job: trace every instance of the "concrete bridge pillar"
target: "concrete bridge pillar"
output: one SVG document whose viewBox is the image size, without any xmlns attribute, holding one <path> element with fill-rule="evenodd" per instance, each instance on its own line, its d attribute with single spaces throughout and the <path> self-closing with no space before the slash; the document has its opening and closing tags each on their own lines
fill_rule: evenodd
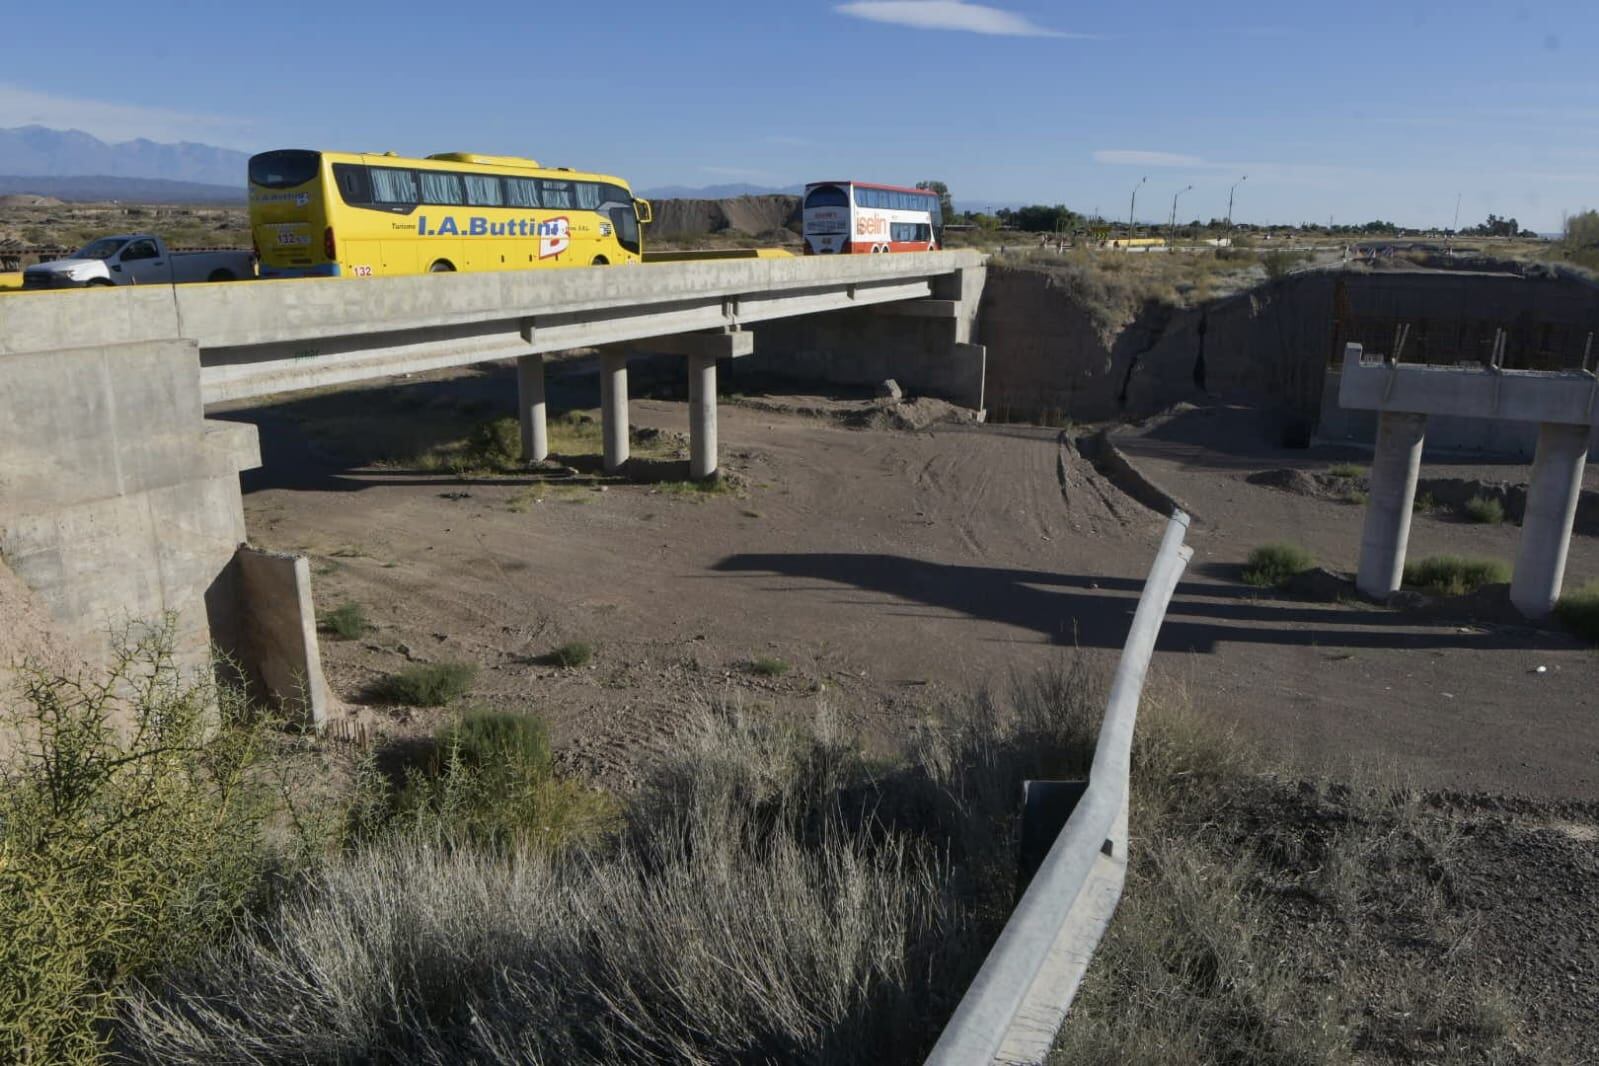
<svg viewBox="0 0 1599 1066">
<path fill-rule="evenodd" d="M 529 464 L 541 462 L 548 458 L 549 451 L 546 415 L 546 387 L 543 355 L 520 356 L 517 365 L 518 402 L 523 458 Z"/>
<path fill-rule="evenodd" d="M 688 356 L 690 415 L 690 475 L 693 480 L 705 480 L 715 476 L 718 468 L 717 360 L 714 354 L 697 354 Z"/>
<path fill-rule="evenodd" d="M 601 394 L 604 470 L 608 473 L 619 473 L 628 461 L 630 453 L 627 370 L 627 353 L 617 350 L 607 350 L 601 353 Z"/>
<path fill-rule="evenodd" d="M 1580 496 L 1592 428 L 1586 425 L 1541 423 L 1510 596 L 1513 605 L 1525 616 L 1536 621 L 1550 614 L 1561 592 L 1573 526 Z"/>
<path fill-rule="evenodd" d="M 1385 599 L 1401 587 L 1413 507 L 1425 435 L 1426 415 L 1383 411 L 1379 418 L 1375 452 L 1371 469 L 1368 504 L 1362 537 L 1357 584 L 1360 593 L 1376 599 Z"/>
</svg>

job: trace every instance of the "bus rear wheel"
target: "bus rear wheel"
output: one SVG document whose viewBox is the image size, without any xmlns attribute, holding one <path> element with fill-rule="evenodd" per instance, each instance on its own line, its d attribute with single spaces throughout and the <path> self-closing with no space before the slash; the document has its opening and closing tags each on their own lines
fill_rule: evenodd
<svg viewBox="0 0 1599 1066">
<path fill-rule="evenodd" d="M 429 272 L 455 272 L 455 267 L 448 260 L 437 260 L 430 265 Z"/>
</svg>

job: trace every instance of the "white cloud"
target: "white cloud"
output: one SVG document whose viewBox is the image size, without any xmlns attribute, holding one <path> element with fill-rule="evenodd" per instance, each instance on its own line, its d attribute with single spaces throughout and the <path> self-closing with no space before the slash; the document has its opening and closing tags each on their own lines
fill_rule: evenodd
<svg viewBox="0 0 1599 1066">
<path fill-rule="evenodd" d="M 35 124 L 57 129 L 78 129 L 110 143 L 142 138 L 165 142 L 189 140 L 234 147 L 248 147 L 245 125 L 241 120 L 214 115 L 54 95 L 0 82 L 0 129 Z"/>
<path fill-rule="evenodd" d="M 1102 164 L 1140 166 L 1162 168 L 1194 168 L 1209 166 L 1201 157 L 1166 152 L 1134 150 L 1097 150 L 1092 153 L 1094 162 Z"/>
<path fill-rule="evenodd" d="M 835 6 L 838 12 L 861 19 L 922 29 L 952 30 L 999 36 L 1082 38 L 1086 36 L 1055 31 L 1038 25 L 1025 16 L 962 0 L 861 0 Z"/>
</svg>

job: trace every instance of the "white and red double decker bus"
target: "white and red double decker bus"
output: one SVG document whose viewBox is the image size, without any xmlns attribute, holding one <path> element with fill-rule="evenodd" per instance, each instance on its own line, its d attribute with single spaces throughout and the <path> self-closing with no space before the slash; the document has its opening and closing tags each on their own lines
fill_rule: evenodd
<svg viewBox="0 0 1599 1066">
<path fill-rule="evenodd" d="M 942 245 L 943 221 L 939 195 L 926 190 L 852 181 L 815 182 L 806 186 L 802 219 L 805 254 L 858 254 L 939 250 Z"/>
</svg>

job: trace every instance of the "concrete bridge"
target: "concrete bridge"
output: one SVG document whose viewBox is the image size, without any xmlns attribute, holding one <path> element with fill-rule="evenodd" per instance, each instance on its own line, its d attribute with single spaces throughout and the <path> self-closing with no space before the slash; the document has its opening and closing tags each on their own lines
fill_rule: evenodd
<svg viewBox="0 0 1599 1066">
<path fill-rule="evenodd" d="M 212 642 L 235 657 L 266 693 L 306 699 L 317 717 L 328 698 L 320 675 L 306 561 L 248 550 L 238 473 L 261 463 L 254 426 L 205 419 L 204 405 L 516 357 L 525 454 L 545 458 L 543 360 L 574 349 L 600 350 L 606 469 L 616 471 L 627 462 L 627 358 L 638 351 L 684 356 L 691 393 L 691 472 L 701 478 L 716 472 L 716 361 L 748 355 L 768 338 L 803 359 L 819 353 L 969 406 L 982 407 L 985 352 L 971 341 L 985 273 L 984 257 L 972 251 L 881 256 L 738 260 L 604 268 L 386 278 L 359 282 L 286 281 L 0 295 L 0 611 L 25 597 L 84 655 L 102 649 L 109 624 L 177 612 L 183 661 L 199 667 Z"/>
</svg>

